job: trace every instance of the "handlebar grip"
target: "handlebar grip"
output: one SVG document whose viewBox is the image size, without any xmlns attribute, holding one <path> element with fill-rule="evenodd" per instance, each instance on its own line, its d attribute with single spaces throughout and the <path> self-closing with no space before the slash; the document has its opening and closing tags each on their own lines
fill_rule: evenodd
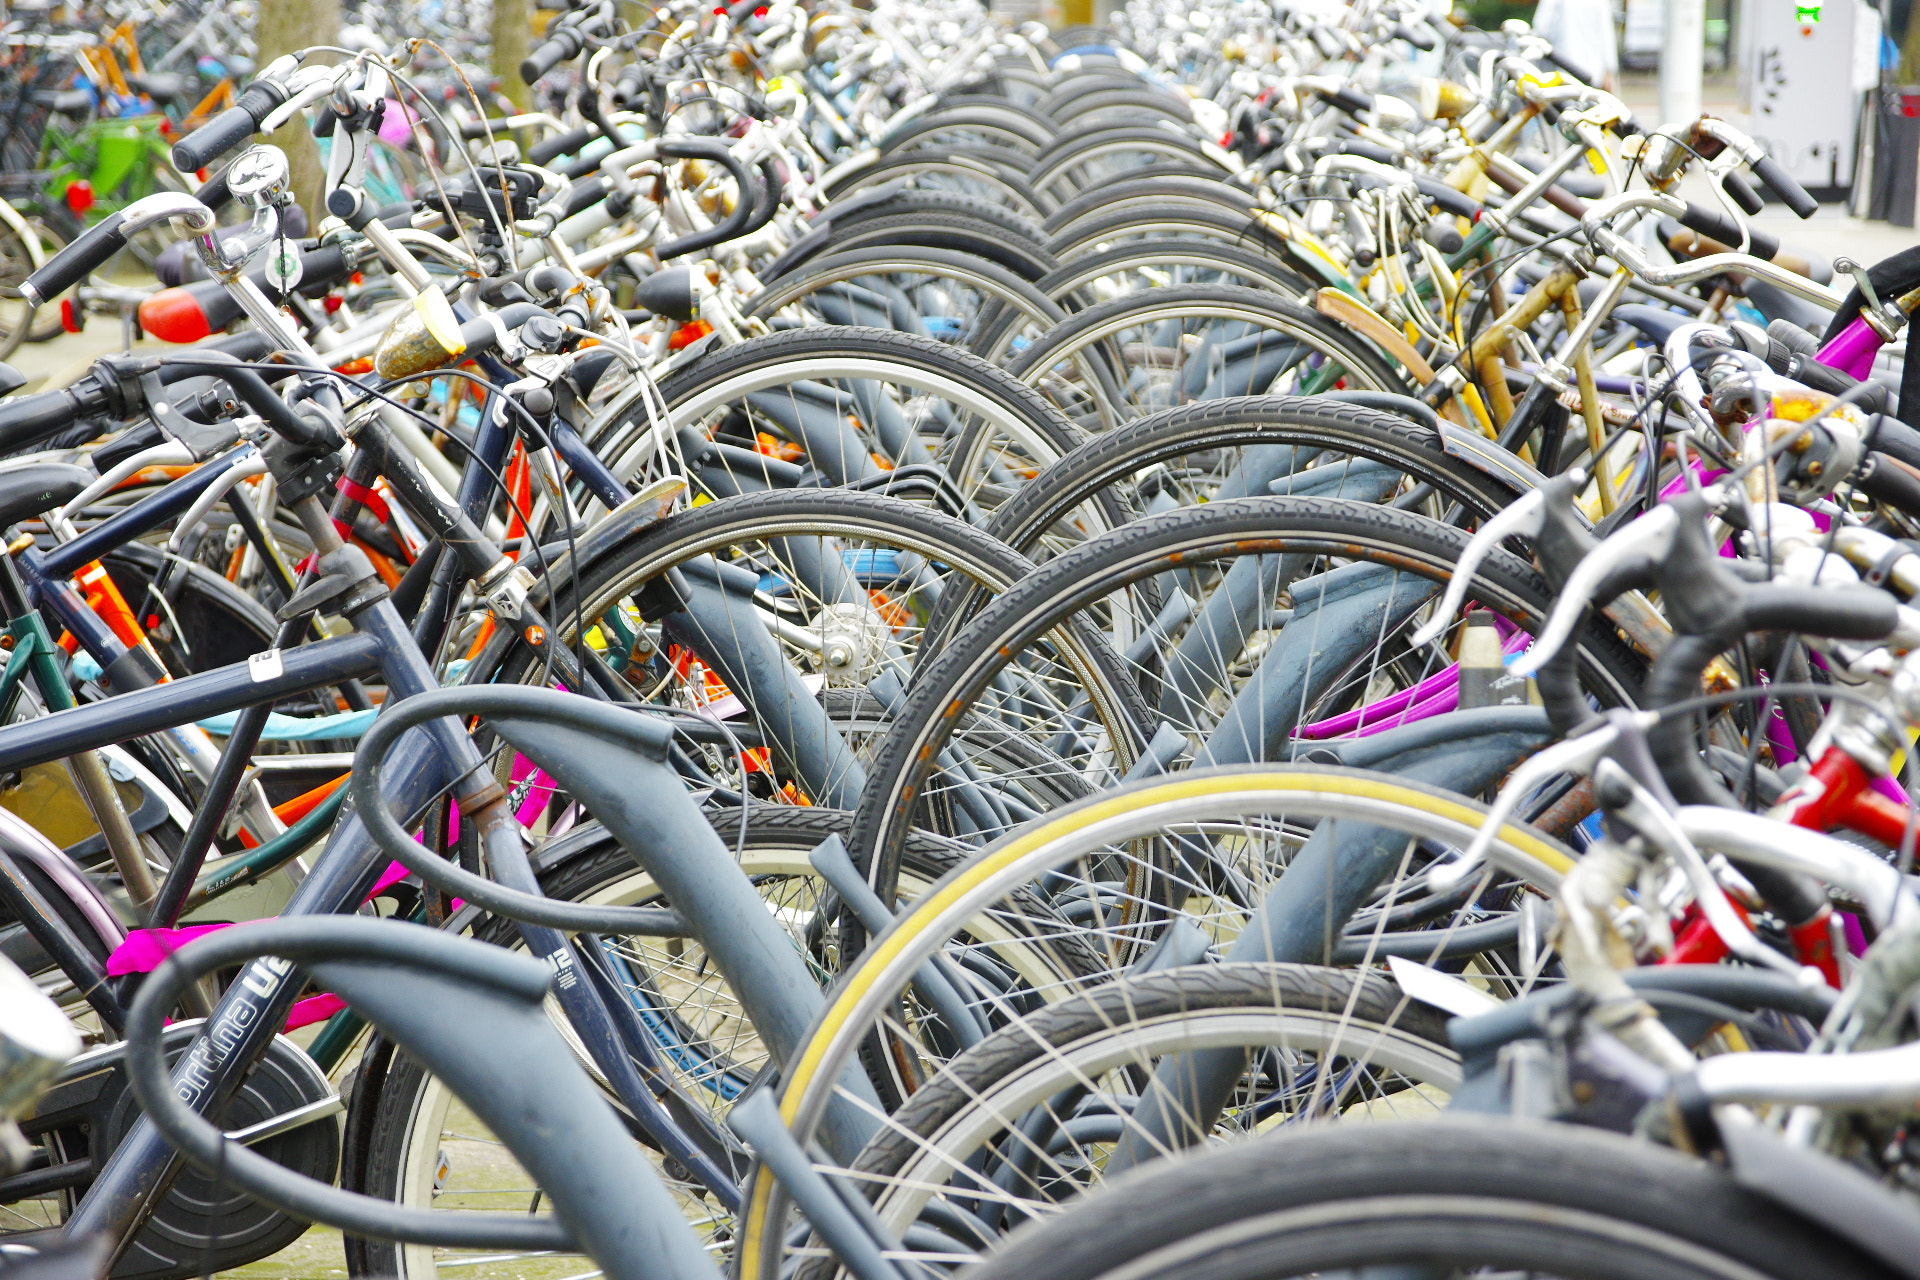
<svg viewBox="0 0 1920 1280">
<path fill-rule="evenodd" d="M 554 67 L 577 56 L 585 45 L 581 34 L 570 27 L 561 29 L 538 46 L 520 65 L 521 79 L 530 84 L 538 80 Z"/>
<path fill-rule="evenodd" d="M 1749 166 L 1756 177 L 1799 217 L 1803 219 L 1811 217 L 1818 210 L 1818 202 L 1770 156 L 1753 162 Z"/>
<path fill-rule="evenodd" d="M 1885 639 L 1899 625 L 1895 600 L 1883 591 L 1868 587 L 1811 587 L 1768 585 L 1751 588 L 1744 605 L 1748 630 L 1792 632 L 1843 640 L 1874 641 Z"/>
<path fill-rule="evenodd" d="M 1374 104 L 1371 96 L 1357 90 L 1344 88 L 1337 90 L 1317 89 L 1320 96 L 1331 105 L 1350 115 L 1358 115 L 1371 110 Z"/>
<path fill-rule="evenodd" d="M 1354 156 L 1392 167 L 1397 167 L 1404 163 L 1404 157 L 1393 152 L 1386 148 L 1373 145 L 1354 138 L 1341 139 L 1338 149 L 1339 154 Z"/>
<path fill-rule="evenodd" d="M 1746 180 L 1736 171 L 1730 171 L 1723 177 L 1723 185 L 1727 193 L 1740 208 L 1749 216 L 1756 216 L 1764 212 L 1764 201 Z"/>
<path fill-rule="evenodd" d="M 127 237 L 122 229 L 124 221 L 121 212 L 115 212 L 77 237 L 19 286 L 22 296 L 35 306 L 43 305 L 103 265 L 126 245 Z"/>
<path fill-rule="evenodd" d="M 1549 50 L 1546 55 L 1546 60 L 1564 73 L 1583 84 L 1592 85 L 1598 84 L 1594 74 L 1577 62 L 1569 59 L 1556 50 Z"/>
<path fill-rule="evenodd" d="M 649 84 L 649 74 L 646 64 L 635 62 L 622 69 L 615 81 L 610 96 L 615 104 L 624 108 L 630 106 L 646 92 Z"/>
<path fill-rule="evenodd" d="M 1422 175 L 1414 174 L 1415 186 L 1427 200 L 1445 212 L 1472 219 L 1477 218 L 1482 211 L 1482 205 L 1476 200 L 1438 180 Z"/>
<path fill-rule="evenodd" d="M 88 408 L 78 393 L 83 383 L 71 388 L 46 391 L 0 401 L 0 454 L 8 454 L 39 444 L 77 421 Z"/>
<path fill-rule="evenodd" d="M 1403 23 L 1396 23 L 1391 31 L 1393 36 L 1406 42 L 1423 51 L 1431 51 L 1436 48 L 1438 43 L 1431 33 L 1418 32 Z"/>
<path fill-rule="evenodd" d="M 262 80 L 250 85 L 234 105 L 185 137 L 172 148 L 172 162 L 177 170 L 188 173 L 204 168 L 257 132 L 262 121 L 286 100 L 286 90 L 273 80 Z"/>
<path fill-rule="evenodd" d="M 171 155 L 174 166 L 182 172 L 191 173 L 203 168 L 248 138 L 256 131 L 257 125 L 251 114 L 243 107 L 236 106 L 221 113 L 173 146 Z"/>
<path fill-rule="evenodd" d="M 228 185 L 229 165 L 199 187 L 195 192 L 195 198 L 199 200 L 217 214 L 232 202 L 232 194 Z"/>
<path fill-rule="evenodd" d="M 752 216 L 739 232 L 743 236 L 750 235 L 768 224 L 778 212 L 784 200 L 785 189 L 776 156 L 763 157 L 758 167 L 761 187 Z"/>
<path fill-rule="evenodd" d="M 1868 454 L 1866 461 L 1850 478 L 1855 488 L 1875 499 L 1911 515 L 1920 515 L 1920 478 L 1901 466 L 1893 457 L 1876 451 Z"/>
<path fill-rule="evenodd" d="M 558 156 L 576 152 L 595 138 L 598 130 L 588 127 L 581 127 L 544 139 L 530 147 L 526 154 L 528 162 L 537 165 L 545 165 Z"/>
<path fill-rule="evenodd" d="M 460 127 L 459 132 L 461 137 L 468 140 L 491 137 L 509 132 L 504 121 L 487 118 L 479 118 L 466 121 Z"/>
<path fill-rule="evenodd" d="M 1720 211 L 1689 203 L 1686 209 L 1676 220 L 1697 233 L 1731 246 L 1739 246 L 1744 236 L 1748 241 L 1748 252 L 1755 257 L 1770 261 L 1778 252 L 1780 247 L 1778 240 L 1764 232 L 1756 230 L 1749 231 Z"/>
</svg>

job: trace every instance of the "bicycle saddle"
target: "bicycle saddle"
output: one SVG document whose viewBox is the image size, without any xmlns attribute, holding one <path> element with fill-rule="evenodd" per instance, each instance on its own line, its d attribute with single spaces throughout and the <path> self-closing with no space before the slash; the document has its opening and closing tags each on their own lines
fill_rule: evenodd
<svg viewBox="0 0 1920 1280">
<path fill-rule="evenodd" d="M 1655 307 L 1639 304 L 1625 304 L 1614 309 L 1614 318 L 1633 327 L 1653 342 L 1663 346 L 1679 326 L 1690 321 L 1693 317 Z"/>
<path fill-rule="evenodd" d="M 130 73 L 126 78 L 130 88 L 159 102 L 169 101 L 183 97 L 187 87 L 185 78 L 179 74 L 160 72 Z"/>
<path fill-rule="evenodd" d="M 0 529 L 8 528 L 28 518 L 38 516 L 63 505 L 81 492 L 95 477 L 87 470 L 77 466 L 55 463 L 36 463 L 0 472 Z"/>
<path fill-rule="evenodd" d="M 32 91 L 29 96 L 34 103 L 47 108 L 56 114 L 83 115 L 92 109 L 93 99 L 84 89 Z"/>
</svg>

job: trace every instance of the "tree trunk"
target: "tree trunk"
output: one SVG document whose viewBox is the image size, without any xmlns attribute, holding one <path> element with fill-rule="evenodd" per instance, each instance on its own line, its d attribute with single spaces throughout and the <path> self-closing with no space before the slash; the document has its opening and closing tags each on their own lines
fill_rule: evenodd
<svg viewBox="0 0 1920 1280">
<path fill-rule="evenodd" d="M 503 93 L 523 112 L 531 110 L 533 101 L 531 89 L 521 77 L 519 68 L 530 52 L 533 15 L 531 0 L 493 0 L 491 24 L 492 66 Z"/>
<path fill-rule="evenodd" d="M 264 67 L 276 57 L 315 45 L 339 43 L 341 20 L 340 0 L 259 0 L 257 33 L 258 65 Z M 309 226 L 316 226 L 325 213 L 324 166 L 304 112 L 265 140 L 284 149 L 291 165 L 293 194 L 309 215 Z M 322 61 L 334 62 L 333 56 L 323 56 Z"/>
</svg>

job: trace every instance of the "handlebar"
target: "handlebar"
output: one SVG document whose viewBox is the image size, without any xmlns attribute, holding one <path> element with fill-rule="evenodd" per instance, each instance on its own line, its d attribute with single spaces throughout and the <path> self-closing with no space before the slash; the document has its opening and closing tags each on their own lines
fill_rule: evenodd
<svg viewBox="0 0 1920 1280">
<path fill-rule="evenodd" d="M 585 47 L 586 33 L 575 24 L 562 22 L 549 29 L 553 32 L 522 62 L 519 69 L 522 80 L 530 84 L 534 83 L 554 67 L 578 56 Z"/>
<path fill-rule="evenodd" d="M 1723 187 L 1736 204 L 1749 216 L 1756 216 L 1764 212 L 1764 201 L 1746 180 L 1736 171 L 1729 171 L 1721 179 Z"/>
<path fill-rule="evenodd" d="M 288 100 L 288 89 L 275 79 L 262 78 L 247 87 L 233 107 L 222 112 L 174 145 L 171 155 L 175 168 L 184 173 L 197 172 L 241 144 L 259 130 L 264 120 Z"/>
<path fill-rule="evenodd" d="M 589 127 L 582 127 L 546 138 L 528 148 L 526 155 L 529 163 L 543 166 L 558 156 L 576 152 L 597 136 L 597 130 Z"/>
<path fill-rule="evenodd" d="M 85 377 L 69 387 L 0 400 L 0 454 L 9 454 L 38 445 L 81 419 L 102 411 L 107 407 L 107 392 L 97 382 Z"/>
<path fill-rule="evenodd" d="M 212 212 L 196 198 L 181 193 L 165 192 L 146 197 L 114 213 L 76 238 L 19 286 L 20 292 L 33 306 L 40 306 L 86 277 L 123 249 L 132 234 L 158 222 L 180 217 L 190 222 L 197 233 L 211 231 L 216 224 Z"/>
<path fill-rule="evenodd" d="M 705 160 L 722 165 L 735 180 L 739 194 L 735 208 L 721 224 L 657 246 L 656 254 L 662 261 L 711 247 L 745 234 L 747 223 L 755 216 L 756 188 L 747 170 L 723 142 L 708 138 L 670 138 L 659 141 L 657 154 L 664 158 Z"/>
<path fill-rule="evenodd" d="M 1756 177 L 1799 217 L 1803 219 L 1811 217 L 1818 209 L 1818 202 L 1769 155 L 1750 161 L 1749 166 Z"/>
<path fill-rule="evenodd" d="M 1676 216 L 1676 221 L 1699 234 L 1727 245 L 1737 247 L 1746 239 L 1747 245 L 1745 252 L 1763 260 L 1772 260 L 1779 252 L 1780 244 L 1777 239 L 1762 231 L 1746 228 L 1723 212 L 1688 202 L 1684 211 Z"/>
</svg>

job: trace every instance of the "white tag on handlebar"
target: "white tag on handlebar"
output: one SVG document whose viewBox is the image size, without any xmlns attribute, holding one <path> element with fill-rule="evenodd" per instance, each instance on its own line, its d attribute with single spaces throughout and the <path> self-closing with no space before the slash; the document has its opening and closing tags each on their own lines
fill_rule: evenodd
<svg viewBox="0 0 1920 1280">
<path fill-rule="evenodd" d="M 283 675 L 284 667 L 281 648 L 271 648 L 264 651 L 251 655 L 248 660 L 250 679 L 255 682 L 263 682 L 277 679 Z"/>
</svg>

